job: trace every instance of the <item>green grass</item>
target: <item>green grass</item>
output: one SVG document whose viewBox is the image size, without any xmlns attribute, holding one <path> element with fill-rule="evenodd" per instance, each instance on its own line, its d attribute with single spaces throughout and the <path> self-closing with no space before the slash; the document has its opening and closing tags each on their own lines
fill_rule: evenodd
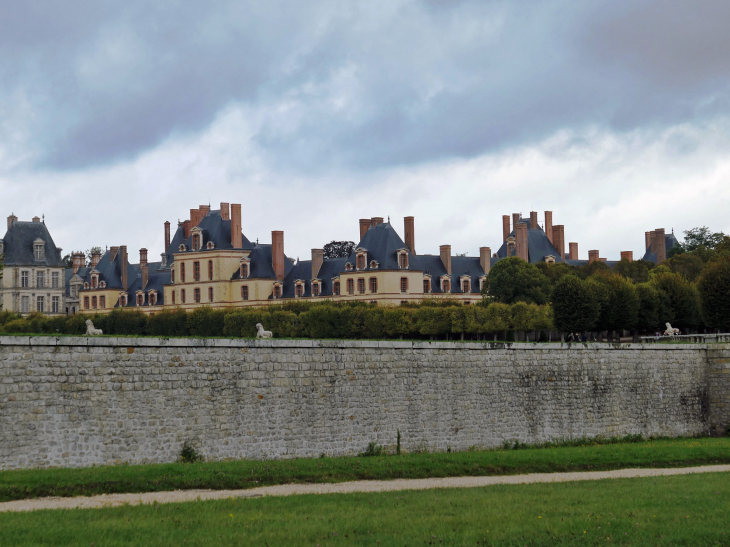
<svg viewBox="0 0 730 547">
<path fill-rule="evenodd" d="M 502 485 L 493 487 L 393 492 L 377 494 L 316 495 L 229 500 L 86 510 L 55 510 L 0 514 L 0 544 L 18 546 L 92 545 L 110 547 L 125 545 L 166 546 L 230 546 L 237 545 L 296 546 L 376 545 L 385 546 L 422 545 L 507 545 L 511 546 L 596 545 L 699 545 L 730 545 L 730 492 L 727 473 L 684 476 L 525 485 Z"/>
<path fill-rule="evenodd" d="M 0 472 L 0 501 L 49 496 L 93 495 L 102 493 L 149 492 L 183 489 L 242 489 L 265 485 L 292 483 L 338 482 L 367 479 L 381 479 L 500 475 L 542 472 L 605 470 L 636 467 L 677 467 L 724 463 L 730 463 L 730 438 L 680 438 L 595 445 L 593 441 L 572 441 L 587 446 L 565 446 L 516 450 L 500 450 L 441 453 L 404 454 L 399 456 L 349 457 L 261 461 L 243 461 L 104 466 L 76 469 L 13 470 Z"/>
</svg>

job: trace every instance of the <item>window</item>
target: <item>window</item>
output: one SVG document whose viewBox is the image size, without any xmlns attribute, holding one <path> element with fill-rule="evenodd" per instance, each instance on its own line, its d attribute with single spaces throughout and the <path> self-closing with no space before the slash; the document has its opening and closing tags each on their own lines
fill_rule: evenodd
<svg viewBox="0 0 730 547">
<path fill-rule="evenodd" d="M 183 284 L 185 281 L 186 276 L 185 273 L 185 264 L 183 261 L 180 265 L 180 280 Z"/>
<path fill-rule="evenodd" d="M 378 261 L 374 260 L 371 260 L 370 265 L 370 269 L 377 269 L 379 265 Z"/>
<path fill-rule="evenodd" d="M 279 285 L 275 285 L 274 290 L 274 297 L 276 298 L 280 298 L 281 296 L 281 286 Z"/>
<path fill-rule="evenodd" d="M 442 283 L 442 289 L 444 293 L 450 292 L 450 281 L 448 280 L 443 280 Z"/>
<path fill-rule="evenodd" d="M 201 292 L 200 288 L 195 288 L 194 291 L 194 299 L 195 303 L 200 303 L 201 299 Z"/>
<path fill-rule="evenodd" d="M 249 265 L 247 264 L 241 264 L 240 270 L 240 274 L 241 278 L 247 278 L 249 275 Z"/>
<path fill-rule="evenodd" d="M 358 290 L 359 294 L 364 294 L 365 292 L 365 279 L 363 278 L 358 278 Z"/>
<path fill-rule="evenodd" d="M 60 297 L 56 296 L 55 296 L 53 297 L 52 298 L 52 307 L 51 312 L 55 314 L 59 313 L 60 305 Z"/>
<path fill-rule="evenodd" d="M 92 296 L 91 299 L 91 305 L 93 309 L 96 309 L 97 307 L 97 296 Z"/>
<path fill-rule="evenodd" d="M 407 253 L 403 252 L 402 252 L 400 253 L 399 254 L 399 267 L 402 269 L 407 269 L 408 267 L 408 257 Z"/>
<path fill-rule="evenodd" d="M 372 276 L 369 280 L 370 292 L 373 293 L 377 293 L 377 278 Z"/>
<path fill-rule="evenodd" d="M 352 295 L 353 293 L 354 295 L 354 280 L 352 279 L 348 279 L 347 282 L 347 286 L 348 294 Z"/>
<path fill-rule="evenodd" d="M 299 297 L 303 296 L 304 290 L 304 286 L 302 283 L 298 283 L 295 287 L 295 296 Z"/>
<path fill-rule="evenodd" d="M 29 287 L 29 272 L 27 271 L 21 271 L 21 287 L 25 288 Z"/>
<path fill-rule="evenodd" d="M 99 307 L 103 309 L 106 307 L 105 298 L 105 296 L 100 296 L 99 299 Z"/>
<path fill-rule="evenodd" d="M 243 300 L 248 300 L 249 298 L 249 287 L 245 285 L 241 287 L 241 295 Z"/>
<path fill-rule="evenodd" d="M 466 293 L 470 292 L 470 280 L 465 279 L 463 280 L 462 281 L 462 292 Z"/>
<path fill-rule="evenodd" d="M 210 260 L 208 262 L 208 276 L 209 280 L 213 280 L 213 262 L 214 261 Z"/>
<path fill-rule="evenodd" d="M 200 236 L 199 234 L 195 234 L 193 235 L 192 244 L 192 248 L 195 252 L 195 250 L 199 250 L 201 247 L 200 240 Z"/>
<path fill-rule="evenodd" d="M 22 296 L 21 299 L 21 313 L 29 313 L 29 303 L 30 297 L 26 296 Z"/>
<path fill-rule="evenodd" d="M 361 269 L 365 269 L 365 263 L 366 259 L 365 255 L 361 254 L 357 256 L 357 269 L 359 270 Z"/>
<path fill-rule="evenodd" d="M 400 280 L 400 292 L 402 293 L 406 293 L 408 289 L 408 278 L 403 276 Z"/>
<path fill-rule="evenodd" d="M 333 294 L 337 296 L 341 295 L 340 294 L 340 283 L 339 281 L 335 281 L 333 284 Z"/>
<path fill-rule="evenodd" d="M 174 284 L 175 282 L 175 270 L 173 267 L 171 270 L 171 283 Z"/>
<path fill-rule="evenodd" d="M 171 291 L 171 300 L 172 304 L 175 304 L 176 302 L 176 291 L 172 290 L 174 291 Z"/>
<path fill-rule="evenodd" d="M 45 256 L 44 249 L 44 244 L 42 243 L 36 243 L 34 246 L 34 256 L 36 261 L 40 261 L 44 260 Z"/>
<path fill-rule="evenodd" d="M 199 261 L 195 261 L 194 263 L 193 261 L 193 280 L 196 281 L 200 281 L 200 263 Z"/>
<path fill-rule="evenodd" d="M 52 288 L 56 289 L 59 288 L 59 272 L 52 272 L 52 279 L 51 284 L 52 282 Z"/>
<path fill-rule="evenodd" d="M 313 282 L 312 285 L 312 296 L 316 297 L 319 296 L 320 292 L 320 283 L 318 282 Z"/>
<path fill-rule="evenodd" d="M 430 293 L 431 291 L 430 280 L 428 279 L 424 279 L 423 282 L 423 292 L 426 293 Z"/>
<path fill-rule="evenodd" d="M 44 288 L 45 286 L 45 272 L 43 271 L 37 271 L 36 274 L 36 287 L 40 288 Z"/>
<path fill-rule="evenodd" d="M 44 297 L 42 296 L 38 296 L 37 299 L 37 304 L 36 311 L 40 312 L 44 312 L 45 311 L 44 306 Z"/>
<path fill-rule="evenodd" d="M 91 288 L 96 288 L 98 283 L 98 278 L 96 275 L 92 275 L 91 280 Z"/>
<path fill-rule="evenodd" d="M 149 294 L 149 304 L 151 305 L 155 305 L 157 302 L 157 295 L 156 291 L 150 291 Z"/>
<path fill-rule="evenodd" d="M 186 303 L 186 293 L 185 289 L 181 289 L 181 303 L 184 304 Z"/>
<path fill-rule="evenodd" d="M 144 294 L 138 294 L 137 297 L 137 306 L 142 306 L 144 303 Z"/>
<path fill-rule="evenodd" d="M 352 264 L 348 262 L 345 266 L 346 271 L 351 271 L 352 269 Z"/>
<path fill-rule="evenodd" d="M 84 299 L 84 307 L 85 309 L 89 309 L 90 307 L 90 298 L 87 296 L 85 296 Z"/>
<path fill-rule="evenodd" d="M 213 302 L 214 300 L 214 291 L 213 287 L 209 287 L 208 290 L 208 296 L 209 302 Z"/>
</svg>

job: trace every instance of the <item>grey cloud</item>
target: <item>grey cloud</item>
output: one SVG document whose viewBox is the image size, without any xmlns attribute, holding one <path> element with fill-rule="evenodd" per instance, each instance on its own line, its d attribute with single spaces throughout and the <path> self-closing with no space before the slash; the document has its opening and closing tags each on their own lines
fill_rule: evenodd
<svg viewBox="0 0 730 547">
<path fill-rule="evenodd" d="M 198 5 L 182 2 L 73 3 L 5 2 L 0 4 L 0 102 L 6 110 L 22 95 L 33 111 L 27 122 L 37 167 L 71 169 L 112 162 L 144 152 L 172 135 L 203 130 L 227 104 L 242 104 L 255 113 L 259 128 L 255 139 L 265 155 L 282 168 L 312 171 L 331 168 L 370 169 L 454 157 L 467 157 L 542 138 L 560 129 L 600 126 L 616 130 L 652 127 L 728 114 L 730 41 L 722 23 L 730 19 L 730 5 L 723 1 L 685 2 L 628 1 L 624 2 L 413 2 L 235 2 Z M 0 143 L 13 137 L 0 129 Z"/>
</svg>

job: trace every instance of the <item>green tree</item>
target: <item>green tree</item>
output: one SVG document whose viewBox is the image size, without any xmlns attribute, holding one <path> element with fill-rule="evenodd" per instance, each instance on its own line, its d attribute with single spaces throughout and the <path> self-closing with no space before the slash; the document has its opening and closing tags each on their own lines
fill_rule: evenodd
<svg viewBox="0 0 730 547">
<path fill-rule="evenodd" d="M 634 286 L 631 282 L 619 274 L 603 272 L 590 277 L 589 282 L 593 288 L 593 283 L 602 284 L 606 291 L 598 290 L 594 293 L 600 302 L 601 310 L 598 324 L 601 330 L 628 330 L 636 328 L 640 302 Z"/>
<path fill-rule="evenodd" d="M 699 298 L 696 288 L 681 275 L 670 271 L 668 267 L 662 265 L 655 269 L 650 278 L 650 283 L 666 298 L 667 306 L 664 311 L 666 315 L 661 321 L 662 326 L 665 322 L 670 322 L 672 326 L 683 330 L 696 328 L 700 324 L 699 305 Z"/>
<path fill-rule="evenodd" d="M 605 271 L 609 271 L 610 269 L 606 263 L 602 261 L 595 261 L 595 262 L 581 266 L 577 267 L 576 270 L 577 275 L 583 279 L 586 279 L 598 272 Z"/>
<path fill-rule="evenodd" d="M 355 248 L 355 243 L 351 241 L 333 241 L 323 246 L 324 258 L 348 258 Z"/>
<path fill-rule="evenodd" d="M 484 332 L 496 334 L 496 333 L 505 332 L 510 329 L 511 316 L 510 307 L 509 305 L 495 302 L 490 304 L 486 308 L 485 313 Z"/>
<path fill-rule="evenodd" d="M 535 265 L 528 263 L 517 257 L 509 257 L 499 261 L 492 267 L 485 284 L 485 292 L 496 301 L 507 304 L 512 304 L 519 301 L 529 303 L 544 304 L 549 300 L 550 284 L 548 280 Z"/>
<path fill-rule="evenodd" d="M 709 265 L 698 279 L 697 286 L 700 299 L 702 318 L 706 326 L 726 332 L 730 329 L 730 260 L 726 259 Z"/>
<path fill-rule="evenodd" d="M 587 283 L 576 276 L 570 275 L 564 277 L 558 281 L 553 289 L 551 299 L 554 327 L 561 332 L 577 332 L 588 331 L 594 328 L 599 318 L 600 308 L 594 299 L 594 295 Z"/>
<path fill-rule="evenodd" d="M 723 242 L 725 234 L 721 232 L 713 233 L 706 226 L 694 228 L 683 232 L 685 236 L 684 241 L 681 245 L 682 250 L 685 252 L 691 252 L 701 247 L 709 249 L 715 249 L 716 246 Z"/>
<path fill-rule="evenodd" d="M 648 281 L 649 277 L 649 272 L 656 266 L 653 262 L 641 260 L 631 261 L 624 259 L 619 262 L 614 266 L 613 271 L 619 274 L 635 283 L 643 283 Z"/>
<path fill-rule="evenodd" d="M 577 272 L 577 267 L 564 263 L 552 263 L 540 262 L 535 265 L 538 269 L 549 281 L 552 286 L 565 275 L 574 274 Z"/>
<path fill-rule="evenodd" d="M 663 263 L 672 271 L 681 275 L 692 282 L 696 281 L 705 266 L 705 261 L 700 254 L 707 254 L 699 251 L 677 254 Z M 710 253 L 715 256 L 717 252 Z"/>
<path fill-rule="evenodd" d="M 665 296 L 661 293 L 651 284 L 647 282 L 636 285 L 636 290 L 639 301 L 639 310 L 637 316 L 636 326 L 639 331 L 648 332 L 664 331 L 662 319 L 666 314 Z"/>
</svg>

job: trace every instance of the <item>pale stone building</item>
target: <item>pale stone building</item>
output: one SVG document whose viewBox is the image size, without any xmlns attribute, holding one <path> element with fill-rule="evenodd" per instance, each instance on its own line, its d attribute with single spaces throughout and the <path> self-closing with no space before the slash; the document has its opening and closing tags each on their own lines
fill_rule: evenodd
<svg viewBox="0 0 730 547">
<path fill-rule="evenodd" d="M 0 301 L 3 310 L 13 311 L 25 315 L 36 311 L 48 314 L 60 314 L 65 312 L 64 294 L 65 288 L 64 264 L 61 258 L 61 249 L 57 248 L 44 222 L 39 217 L 34 217 L 31 222 L 19 221 L 15 214 L 7 218 L 7 231 L 0 241 L 0 253 L 3 257 L 4 263 L 0 285 Z"/>
</svg>

